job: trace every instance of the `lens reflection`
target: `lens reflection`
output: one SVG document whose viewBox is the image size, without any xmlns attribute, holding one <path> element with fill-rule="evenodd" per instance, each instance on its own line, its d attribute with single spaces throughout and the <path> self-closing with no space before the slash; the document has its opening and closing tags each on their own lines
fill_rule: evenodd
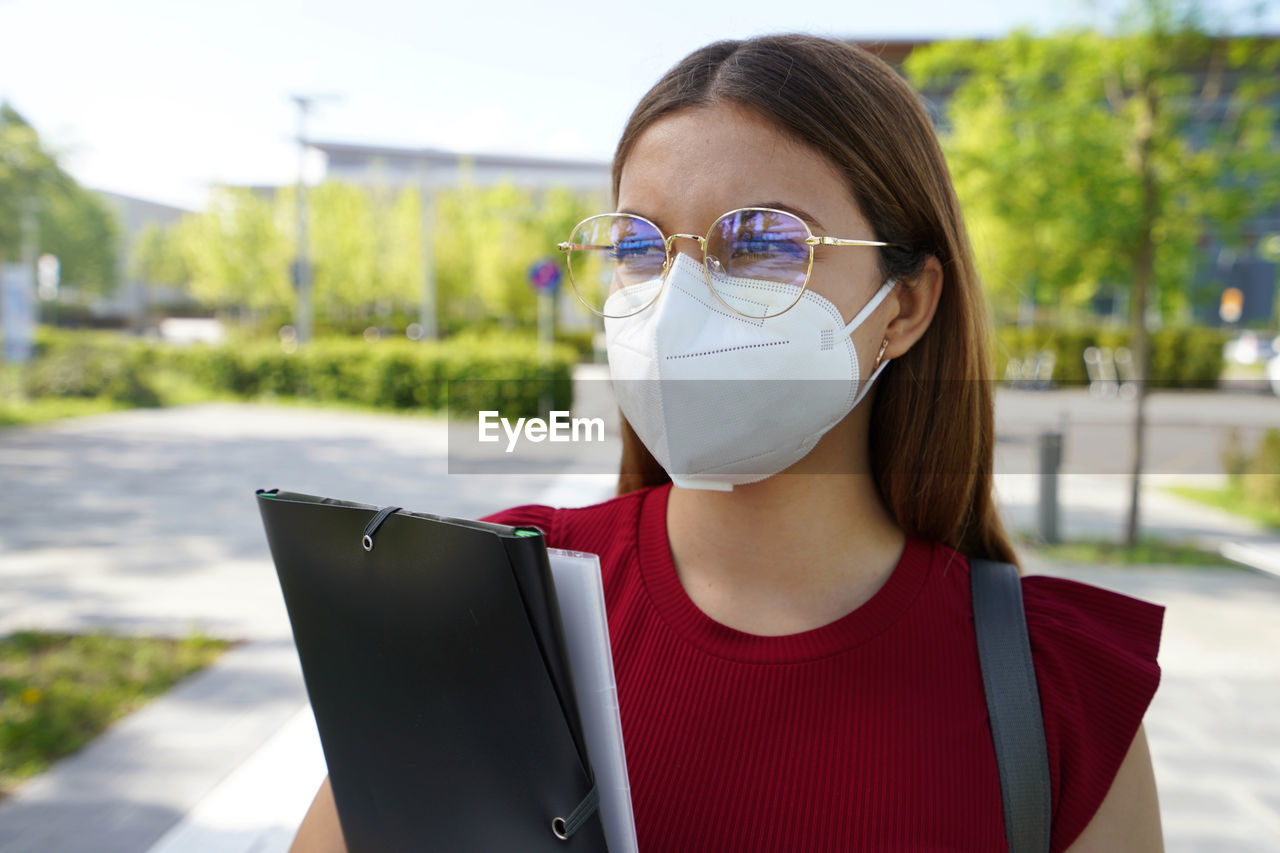
<svg viewBox="0 0 1280 853">
<path fill-rule="evenodd" d="M 751 208 L 731 212 L 720 218 L 712 227 L 707 246 L 707 265 L 713 289 L 728 306 L 745 315 L 758 318 L 773 315 L 791 306 L 799 297 L 806 280 L 810 263 L 810 246 L 805 242 L 811 233 L 803 221 L 789 213 L 761 208 Z M 734 283 L 733 278 L 783 285 L 776 292 L 741 283 Z"/>
<path fill-rule="evenodd" d="M 793 305 L 803 291 L 811 262 L 810 231 L 801 219 L 783 211 L 761 208 L 745 208 L 725 214 L 713 224 L 705 245 L 707 270 L 712 291 L 732 310 L 752 318 L 772 317 Z M 581 300 L 594 312 L 610 317 L 626 317 L 645 309 L 657 299 L 665 270 L 666 248 L 662 232 L 650 221 L 630 214 L 601 214 L 579 224 L 571 235 L 568 263 L 571 281 Z"/>
<path fill-rule="evenodd" d="M 576 228 L 571 237 L 568 264 L 571 281 L 582 301 L 591 309 L 606 316 L 624 317 L 645 309 L 657 296 L 666 256 L 663 237 L 654 225 L 641 218 L 624 214 L 605 214 L 587 219 Z"/>
</svg>

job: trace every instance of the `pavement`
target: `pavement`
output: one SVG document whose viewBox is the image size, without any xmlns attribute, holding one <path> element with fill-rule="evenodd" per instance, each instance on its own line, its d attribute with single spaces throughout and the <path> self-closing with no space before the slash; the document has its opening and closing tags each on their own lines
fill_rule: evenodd
<svg viewBox="0 0 1280 853">
<path fill-rule="evenodd" d="M 256 487 L 275 487 L 471 517 L 523 502 L 586 505 L 610 494 L 613 482 L 596 464 L 562 464 L 527 473 L 450 474 L 447 428 L 434 419 L 280 406 L 218 405 L 131 411 L 0 433 L 0 635 L 20 627 L 181 635 L 195 629 L 243 641 L 214 664 L 134 714 L 0 803 L 0 852 L 269 853 L 285 850 L 326 770 L 252 493 Z M 1031 560 L 1027 573 L 1066 575 L 1167 606 L 1161 656 L 1164 679 L 1146 719 L 1169 851 L 1280 851 L 1280 590 L 1280 576 L 1248 569 L 1097 568 Z M 1280 422 L 1280 401 L 1179 399 L 1161 402 L 1166 420 L 1199 418 L 1198 433 L 1183 425 L 1160 436 L 1174 460 L 1144 487 L 1144 530 L 1197 541 L 1265 567 L 1278 542 L 1256 526 L 1178 499 L 1158 489 L 1167 482 L 1212 482 L 1205 446 L 1225 433 L 1204 412 L 1249 429 Z M 1067 395 L 1003 395 L 998 406 L 1003 433 L 1032 435 L 1061 421 L 1061 409 L 1074 413 L 1058 492 L 1063 533 L 1069 538 L 1118 537 L 1127 504 L 1128 481 L 1094 458 L 1110 445 L 1093 430 L 1115 429 L 1116 412 Z M 1039 483 L 1015 441 L 1002 449 L 996 486 L 1006 523 L 1014 530 L 1034 530 Z M 589 389 L 581 407 L 606 411 L 609 400 Z M 1177 431 L 1191 447 L 1178 451 Z"/>
</svg>

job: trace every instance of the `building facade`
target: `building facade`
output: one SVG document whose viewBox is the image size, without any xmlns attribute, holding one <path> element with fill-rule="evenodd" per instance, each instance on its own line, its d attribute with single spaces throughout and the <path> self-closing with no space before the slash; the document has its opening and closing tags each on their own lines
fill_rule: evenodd
<svg viewBox="0 0 1280 853">
<path fill-rule="evenodd" d="M 557 187 L 587 194 L 608 193 L 610 186 L 610 164 L 602 161 L 580 160 L 480 153 L 472 154 L 453 152 L 430 148 L 404 148 L 321 141 L 313 141 L 310 146 L 324 155 L 326 161 L 325 178 L 370 185 L 381 185 L 396 188 L 415 186 L 432 190 L 458 186 L 466 182 L 482 188 L 508 182 L 520 188 L 536 191 Z"/>
</svg>

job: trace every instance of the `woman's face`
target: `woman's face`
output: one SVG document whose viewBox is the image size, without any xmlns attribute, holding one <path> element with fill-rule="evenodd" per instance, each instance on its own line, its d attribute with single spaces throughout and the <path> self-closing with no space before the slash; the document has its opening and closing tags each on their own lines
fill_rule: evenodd
<svg viewBox="0 0 1280 853">
<path fill-rule="evenodd" d="M 704 234 L 722 213 L 741 207 L 775 207 L 801 214 L 815 235 L 868 240 L 877 239 L 846 188 L 845 179 L 823 155 L 785 135 L 768 121 L 747 110 L 727 104 L 682 110 L 657 121 L 639 136 L 623 166 L 619 185 L 618 210 L 646 217 L 666 233 Z M 882 284 L 875 247 L 816 247 L 808 288 L 834 302 L 848 322 Z M 873 361 L 884 325 L 872 316 L 853 333 L 862 363 Z M 703 260 L 696 240 L 676 239 L 672 250 Z"/>
</svg>

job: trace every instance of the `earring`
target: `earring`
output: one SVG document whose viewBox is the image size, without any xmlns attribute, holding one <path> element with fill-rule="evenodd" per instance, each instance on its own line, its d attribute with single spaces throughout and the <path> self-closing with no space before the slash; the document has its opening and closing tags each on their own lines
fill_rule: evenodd
<svg viewBox="0 0 1280 853">
<path fill-rule="evenodd" d="M 889 343 L 887 339 L 884 339 L 878 352 L 877 357 L 873 366 L 873 371 L 879 368 Z"/>
</svg>

